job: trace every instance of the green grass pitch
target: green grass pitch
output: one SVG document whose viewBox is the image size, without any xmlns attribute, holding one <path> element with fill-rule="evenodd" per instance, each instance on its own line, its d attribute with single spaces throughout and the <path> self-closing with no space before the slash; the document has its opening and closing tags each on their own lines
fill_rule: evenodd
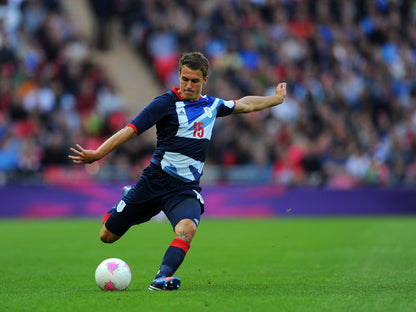
<svg viewBox="0 0 416 312">
<path fill-rule="evenodd" d="M 1 244 L 0 261 L 0 311 L 121 311 L 304 311 L 416 311 L 416 217 L 388 218 L 367 218 L 303 218 L 240 220 L 219 220 L 203 219 L 188 255 L 177 274 L 182 280 L 182 286 L 178 292 L 148 292 L 147 287 L 157 271 L 162 257 L 173 236 L 170 224 L 152 222 L 132 228 L 120 241 L 111 245 L 102 244 L 97 237 L 101 221 L 87 219 L 20 221 L 4 219 L 0 221 Z M 132 269 L 132 282 L 125 292 L 103 292 L 95 285 L 94 274 L 96 267 L 103 259 L 115 256 L 126 261 Z"/>
</svg>

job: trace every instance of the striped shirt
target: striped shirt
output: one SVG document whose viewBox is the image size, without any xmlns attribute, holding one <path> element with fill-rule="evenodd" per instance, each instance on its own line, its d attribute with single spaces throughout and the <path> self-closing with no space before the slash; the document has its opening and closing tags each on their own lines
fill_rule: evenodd
<svg viewBox="0 0 416 312">
<path fill-rule="evenodd" d="M 178 93 L 178 88 L 175 88 L 170 91 L 156 98 L 136 117 L 128 124 L 138 134 L 142 133 L 154 125 L 156 125 L 157 133 L 157 146 L 152 158 L 151 162 L 158 166 L 168 174 L 184 182 L 199 181 L 202 174 L 205 160 L 207 156 L 209 144 L 212 134 L 214 124 L 217 117 L 227 116 L 232 113 L 235 107 L 235 101 L 227 101 L 205 95 L 195 102 L 184 101 Z"/>
</svg>

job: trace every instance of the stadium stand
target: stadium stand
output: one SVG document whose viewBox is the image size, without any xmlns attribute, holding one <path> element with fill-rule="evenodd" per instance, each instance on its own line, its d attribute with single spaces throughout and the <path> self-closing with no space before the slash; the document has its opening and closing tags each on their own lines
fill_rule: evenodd
<svg viewBox="0 0 416 312">
<path fill-rule="evenodd" d="M 333 1 L 325 0 L 295 1 L 251 0 L 235 1 L 231 0 L 201 1 L 187 0 L 165 1 L 122 1 L 121 11 L 126 36 L 140 54 L 152 63 L 157 76 L 167 89 L 176 84 L 176 60 L 183 51 L 198 50 L 208 55 L 213 66 L 206 92 L 227 99 L 238 98 L 246 94 L 267 94 L 273 91 L 276 82 L 288 81 L 289 96 L 283 105 L 268 112 L 220 120 L 216 128 L 211 148 L 210 161 L 218 166 L 216 179 L 225 173 L 225 178 L 243 180 L 254 176 L 261 181 L 271 181 L 288 185 L 325 185 L 335 187 L 350 187 L 362 185 L 414 186 L 416 182 L 416 74 L 415 70 L 416 54 L 416 4 L 410 1 Z M 239 165 L 240 170 L 227 169 Z M 258 174 L 249 174 L 255 167 Z"/>
<path fill-rule="evenodd" d="M 205 182 L 216 181 L 264 182 L 291 185 L 324 185 L 329 187 L 346 188 L 365 185 L 380 186 L 416 186 L 416 6 L 410 1 L 367 1 L 223 0 L 208 1 L 182 0 L 118 0 L 113 3 L 125 37 L 141 58 L 150 64 L 164 89 L 169 89 L 177 84 L 177 62 L 182 52 L 196 50 L 203 52 L 209 57 L 212 67 L 206 93 L 227 99 L 235 99 L 247 94 L 269 94 L 278 81 L 288 81 L 289 96 L 279 108 L 255 114 L 218 119 L 204 176 Z M 73 29 L 58 0 L 15 0 L 1 5 L 0 12 L 0 175 L 2 182 L 71 179 L 121 180 L 131 178 L 147 162 L 154 142 L 139 139 L 117 151 L 103 162 L 83 170 L 69 166 L 66 156 L 69 147 L 76 141 L 93 148 L 113 131 L 125 123 L 127 117 L 119 94 L 107 72 L 90 55 L 90 45 Z"/>
<path fill-rule="evenodd" d="M 97 62 L 92 55 L 89 41 L 74 30 L 69 17 L 59 1 L 51 0 L 16 1 L 8 1 L 0 6 L 0 121 L 0 179 L 1 183 L 74 181 L 107 178 L 107 180 L 129 178 L 132 174 L 130 168 L 141 160 L 133 157 L 145 153 L 146 145 L 139 139 L 133 153 L 121 150 L 110 157 L 107 162 L 86 168 L 75 168 L 68 160 L 69 147 L 77 142 L 90 148 L 98 146 L 106 137 L 116 130 L 124 126 L 127 121 L 127 113 L 122 96 L 118 91 L 113 80 L 101 64 Z"/>
</svg>

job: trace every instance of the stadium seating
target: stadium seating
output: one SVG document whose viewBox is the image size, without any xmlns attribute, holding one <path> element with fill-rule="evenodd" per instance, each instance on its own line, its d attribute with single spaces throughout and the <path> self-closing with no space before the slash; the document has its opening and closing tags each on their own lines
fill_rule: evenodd
<svg viewBox="0 0 416 312">
<path fill-rule="evenodd" d="M 324 185 L 337 188 L 348 188 L 365 185 L 386 186 L 414 186 L 416 182 L 416 61 L 415 34 L 416 14 L 411 2 L 366 1 L 364 6 L 358 1 L 332 1 L 324 0 L 302 1 L 198 1 L 186 0 L 164 1 L 124 0 L 115 2 L 115 11 L 123 27 L 125 37 L 144 59 L 154 66 L 155 75 L 166 90 L 177 85 L 177 61 L 182 52 L 196 50 L 203 52 L 209 57 L 212 67 L 206 93 L 227 99 L 236 99 L 247 94 L 271 94 L 278 81 L 288 81 L 289 93 L 285 103 L 276 108 L 254 114 L 235 116 L 217 120 L 204 177 L 206 182 L 231 181 L 263 182 L 290 185 Z M 0 182 L 50 180 L 58 165 L 61 169 L 60 180 L 71 167 L 66 156 L 69 146 L 78 143 L 95 146 L 126 122 L 126 114 L 112 79 L 90 55 L 90 46 L 73 28 L 58 0 L 22 1 L 11 1 L 0 7 Z M 147 139 L 121 148 L 103 162 L 85 172 L 86 176 L 104 180 L 134 178 L 147 162 L 155 143 Z"/>
</svg>

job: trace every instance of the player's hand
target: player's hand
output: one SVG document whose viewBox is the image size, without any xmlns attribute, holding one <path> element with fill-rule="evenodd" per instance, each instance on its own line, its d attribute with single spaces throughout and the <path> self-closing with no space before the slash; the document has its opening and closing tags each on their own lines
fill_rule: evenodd
<svg viewBox="0 0 416 312">
<path fill-rule="evenodd" d="M 72 160 L 74 164 L 79 164 L 92 163 L 95 161 L 100 159 L 97 152 L 94 150 L 87 150 L 78 144 L 76 144 L 77 149 L 70 147 L 70 151 L 77 155 L 69 155 L 68 158 L 72 159 Z"/>
<path fill-rule="evenodd" d="M 279 100 L 281 104 L 284 100 L 286 96 L 286 84 L 284 81 L 283 83 L 279 83 L 276 88 L 275 92 L 276 96 L 280 99 Z"/>
</svg>

